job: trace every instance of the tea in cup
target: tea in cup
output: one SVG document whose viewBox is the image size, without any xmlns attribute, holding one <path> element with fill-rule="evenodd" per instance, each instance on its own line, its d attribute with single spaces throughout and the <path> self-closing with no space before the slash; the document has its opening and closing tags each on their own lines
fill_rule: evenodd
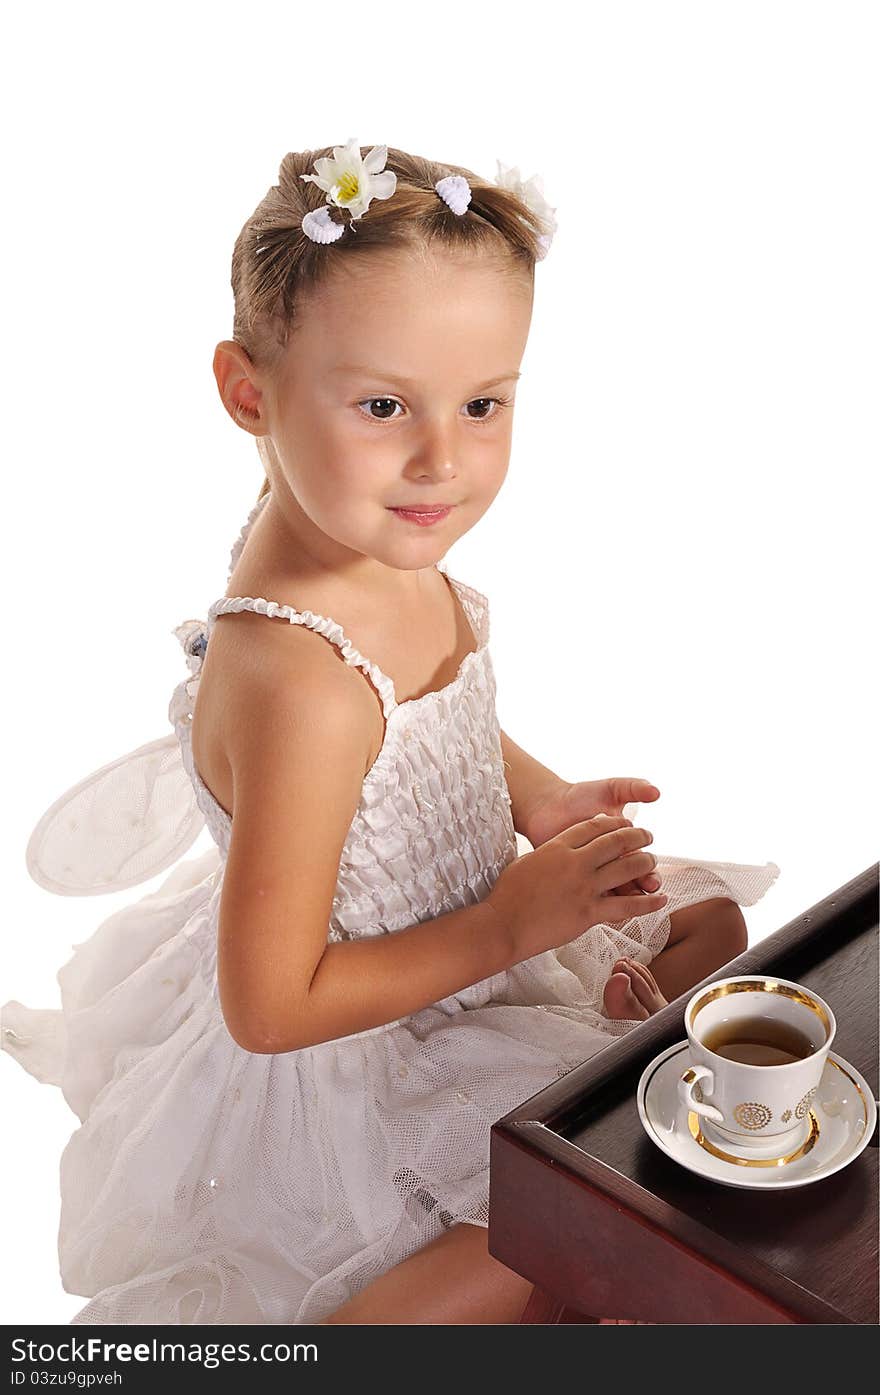
<svg viewBox="0 0 880 1395">
<path fill-rule="evenodd" d="M 697 1115 L 704 1138 L 733 1153 L 756 1157 L 784 1157 L 811 1137 L 810 1103 L 819 1086 L 837 1026 L 830 1005 L 805 986 L 769 975 L 749 975 L 717 981 L 696 991 L 685 1009 L 685 1026 L 690 1048 L 690 1066 L 679 1081 L 679 1094 L 687 1109 Z"/>
</svg>

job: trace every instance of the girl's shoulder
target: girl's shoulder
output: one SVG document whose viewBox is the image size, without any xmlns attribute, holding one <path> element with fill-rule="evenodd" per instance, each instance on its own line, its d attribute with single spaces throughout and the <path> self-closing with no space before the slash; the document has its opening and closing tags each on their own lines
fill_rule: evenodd
<svg viewBox="0 0 880 1395">
<path fill-rule="evenodd" d="M 309 710 L 328 703 L 345 704 L 348 720 L 364 732 L 365 772 L 376 725 L 376 700 L 331 644 L 318 642 L 305 626 L 292 623 L 282 615 L 244 608 L 216 615 L 201 668 L 191 730 L 193 757 L 203 783 L 229 816 L 233 816 L 233 755 L 236 735 L 259 724 L 269 739 L 276 724 L 300 717 L 307 722 Z"/>
</svg>

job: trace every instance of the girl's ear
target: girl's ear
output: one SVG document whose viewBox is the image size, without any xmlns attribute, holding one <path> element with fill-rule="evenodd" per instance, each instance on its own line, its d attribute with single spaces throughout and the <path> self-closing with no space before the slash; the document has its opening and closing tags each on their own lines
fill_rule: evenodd
<svg viewBox="0 0 880 1395">
<path fill-rule="evenodd" d="M 232 340 L 218 342 L 215 349 L 212 366 L 219 393 L 227 412 L 238 425 L 252 434 L 265 427 L 262 412 L 262 392 L 258 384 L 258 375 L 250 357 L 240 344 Z"/>
</svg>

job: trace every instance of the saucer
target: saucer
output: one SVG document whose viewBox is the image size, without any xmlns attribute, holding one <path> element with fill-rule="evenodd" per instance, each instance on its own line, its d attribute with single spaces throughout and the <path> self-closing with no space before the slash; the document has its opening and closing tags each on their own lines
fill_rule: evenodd
<svg viewBox="0 0 880 1395">
<path fill-rule="evenodd" d="M 729 1186 L 752 1189 L 786 1189 L 806 1185 L 837 1172 L 853 1161 L 867 1145 L 874 1131 L 878 1111 L 869 1085 L 854 1067 L 834 1052 L 829 1052 L 819 1087 L 808 1112 L 808 1130 L 799 1144 L 793 1143 L 784 1157 L 759 1159 L 735 1154 L 709 1141 L 702 1132 L 700 1117 L 683 1105 L 678 1094 L 678 1080 L 689 1064 L 689 1044 L 686 1038 L 654 1058 L 641 1075 L 637 1091 L 637 1110 L 648 1137 L 676 1163 L 706 1178 Z"/>
</svg>

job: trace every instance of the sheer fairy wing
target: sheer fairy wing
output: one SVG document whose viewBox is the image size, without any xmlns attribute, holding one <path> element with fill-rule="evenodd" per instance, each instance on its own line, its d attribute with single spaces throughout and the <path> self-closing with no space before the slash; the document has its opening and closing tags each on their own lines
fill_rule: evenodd
<svg viewBox="0 0 880 1395">
<path fill-rule="evenodd" d="M 183 649 L 190 677 L 176 686 L 167 712 L 174 732 L 137 748 L 98 769 L 61 795 L 44 813 L 31 834 L 26 849 L 26 866 L 32 879 L 47 890 L 63 896 L 96 895 L 125 889 L 150 879 L 183 857 L 206 823 L 182 755 L 181 738 L 191 723 L 210 627 L 206 621 L 189 618 L 171 631 Z M 252 524 L 268 496 L 260 496 L 231 552 L 230 575 Z"/>
<path fill-rule="evenodd" d="M 30 836 L 25 855 L 30 877 L 46 889 L 60 895 L 95 895 L 121 890 L 147 880 L 176 862 L 194 842 L 205 822 L 183 762 L 177 735 L 172 733 L 133 750 L 97 770 L 63 793 L 42 816 Z"/>
</svg>

